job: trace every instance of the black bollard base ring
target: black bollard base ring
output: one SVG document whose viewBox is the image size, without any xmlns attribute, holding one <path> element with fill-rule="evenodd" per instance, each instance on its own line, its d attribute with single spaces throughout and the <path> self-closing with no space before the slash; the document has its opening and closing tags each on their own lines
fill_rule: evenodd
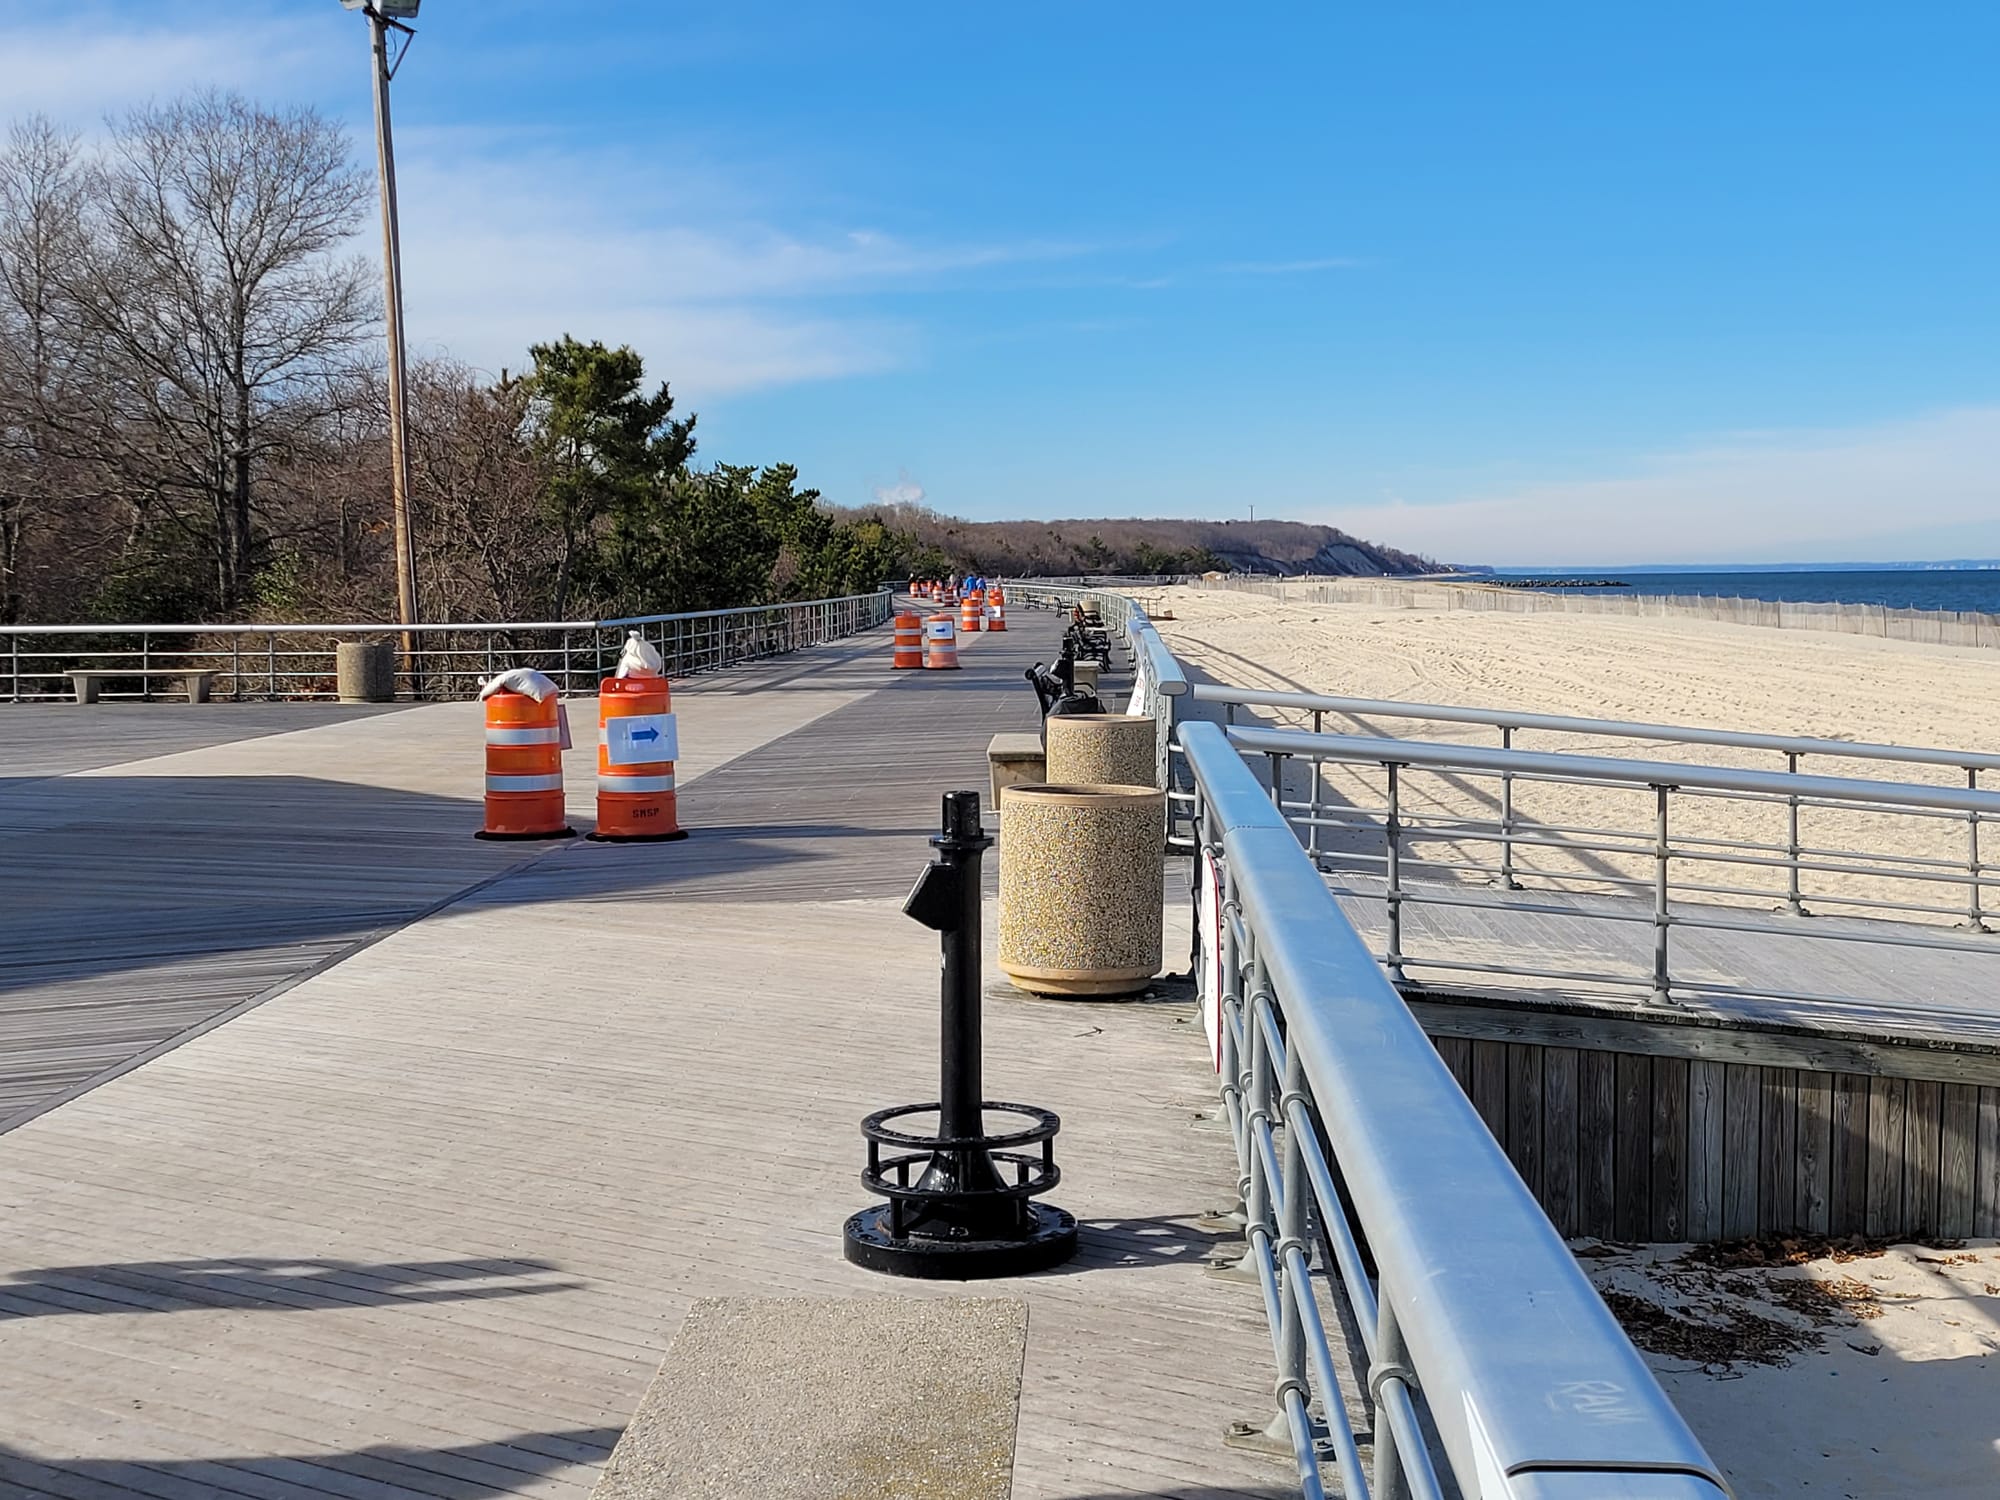
<svg viewBox="0 0 2000 1500">
<path fill-rule="evenodd" d="M 878 1204 L 849 1217 L 844 1227 L 844 1256 L 849 1262 L 883 1274 L 935 1280 L 979 1280 L 1027 1274 L 1061 1265 L 1074 1255 L 1078 1245 L 1076 1219 L 1068 1212 L 1049 1204 L 1026 1205 L 1030 1226 L 1027 1234 L 992 1240 L 945 1240 L 894 1236 L 890 1230 L 890 1205 Z"/>
</svg>

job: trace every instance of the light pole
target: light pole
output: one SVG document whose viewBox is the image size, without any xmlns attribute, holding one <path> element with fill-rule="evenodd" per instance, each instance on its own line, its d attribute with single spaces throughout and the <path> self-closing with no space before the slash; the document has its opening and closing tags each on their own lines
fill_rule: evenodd
<svg viewBox="0 0 2000 1500">
<path fill-rule="evenodd" d="M 389 92 L 393 69 L 388 55 L 387 32 L 392 29 L 414 36 L 406 21 L 415 18 L 422 0 L 340 0 L 344 8 L 361 11 L 370 21 L 372 76 L 383 233 L 392 499 L 399 621 L 404 627 L 402 646 L 405 672 L 414 670 L 414 634 L 407 628 L 418 620 L 413 545 L 409 508 L 409 462 L 407 432 L 407 401 L 400 251 Z"/>
</svg>

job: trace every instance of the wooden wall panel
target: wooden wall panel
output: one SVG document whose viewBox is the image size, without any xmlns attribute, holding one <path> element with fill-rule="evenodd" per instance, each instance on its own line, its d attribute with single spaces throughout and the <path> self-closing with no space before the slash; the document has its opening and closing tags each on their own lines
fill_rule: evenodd
<svg viewBox="0 0 2000 1500">
<path fill-rule="evenodd" d="M 1568 1238 L 1580 1233 L 1578 1202 L 1578 1052 L 1574 1048 L 1550 1047 L 1543 1049 L 1543 1206 L 1559 1233 Z"/>
<path fill-rule="evenodd" d="M 1725 1066 L 1723 1239 L 1734 1239 L 1756 1234 L 1758 1223 L 1762 1070 L 1750 1065 L 1730 1064 Z"/>
<path fill-rule="evenodd" d="M 1615 1106 L 1616 1091 L 1613 1054 L 1594 1051 L 1579 1052 L 1578 1185 L 1580 1233 L 1603 1238 L 1613 1237 Z"/>
<path fill-rule="evenodd" d="M 1808 1069 L 1473 1037 L 1439 1037 L 1438 1053 L 1561 1234 L 1631 1241 L 1699 1242 L 1788 1233 L 2000 1237 L 2000 1086 Z"/>
<path fill-rule="evenodd" d="M 1833 1114 L 1830 1151 L 1830 1179 L 1829 1232 L 1836 1235 L 1865 1233 L 1868 1148 L 1869 1080 L 1860 1074 L 1840 1073 L 1833 1075 Z"/>
<path fill-rule="evenodd" d="M 1508 1043 L 1507 1047 L 1508 1091 L 1506 1150 L 1523 1180 L 1540 1201 L 1544 1191 L 1543 1170 L 1543 1047 L 1536 1044 Z"/>
<path fill-rule="evenodd" d="M 1869 1080 L 1868 1137 L 1869 1141 L 1865 1232 L 1873 1237 L 1890 1234 L 1897 1228 L 1903 1209 L 1904 1156 L 1901 1147 L 1904 1135 L 1907 1086 L 1905 1079 L 1876 1077 Z"/>
<path fill-rule="evenodd" d="M 1721 1238 L 1723 1222 L 1725 1068 L 1721 1063 L 1696 1060 L 1689 1064 L 1688 1177 L 1688 1235 L 1696 1241 L 1710 1241 Z"/>
</svg>

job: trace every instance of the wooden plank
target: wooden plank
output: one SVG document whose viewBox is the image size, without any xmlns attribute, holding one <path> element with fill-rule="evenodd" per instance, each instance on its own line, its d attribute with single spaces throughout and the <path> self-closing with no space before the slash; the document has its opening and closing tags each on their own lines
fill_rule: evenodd
<svg viewBox="0 0 2000 1500">
<path fill-rule="evenodd" d="M 1465 1038 L 1452 1036 L 1440 1036 L 1432 1038 L 1440 1056 L 1463 1092 L 1470 1096 L 1471 1072 L 1471 1042 Z"/>
<path fill-rule="evenodd" d="M 1829 1233 L 1843 1236 L 1865 1232 L 1868 1152 L 1869 1079 L 1853 1073 L 1834 1074 L 1829 1162 Z"/>
<path fill-rule="evenodd" d="M 1508 1061 L 1505 1043 L 1476 1040 L 1473 1044 L 1471 1098 L 1475 1108 L 1495 1138 L 1504 1148 L 1507 1140 L 1507 1101 Z"/>
<path fill-rule="evenodd" d="M 1614 1149 L 1616 1118 L 1616 1084 L 1613 1054 L 1585 1050 L 1578 1055 L 1579 1097 L 1578 1122 L 1578 1193 L 1579 1233 L 1609 1239 L 1615 1235 L 1614 1194 Z"/>
<path fill-rule="evenodd" d="M 1759 1168 L 1759 1234 L 1787 1233 L 1794 1228 L 1796 1161 L 1796 1069 L 1762 1069 Z"/>
<path fill-rule="evenodd" d="M 1904 1202 L 1898 1234 L 1933 1235 L 1938 1232 L 1942 1127 L 1942 1086 L 1934 1081 L 1912 1080 L 1907 1083 L 1904 1142 Z"/>
<path fill-rule="evenodd" d="M 1652 1097 L 1652 1058 L 1619 1053 L 1615 1058 L 1616 1102 L 1616 1127 L 1614 1193 L 1614 1218 L 1616 1238 L 1627 1241 L 1644 1241 L 1651 1232 Z"/>
<path fill-rule="evenodd" d="M 1973 1234 L 1983 1238 L 2000 1238 L 2000 1088 L 1980 1088 L 1978 1092 Z"/>
<path fill-rule="evenodd" d="M 1699 1243 L 1719 1239 L 1723 1233 L 1724 1166 L 1723 1141 L 1725 1066 L 1718 1062 L 1700 1060 L 1689 1062 L 1688 1236 Z"/>
<path fill-rule="evenodd" d="M 1755 1235 L 1758 1223 L 1762 1070 L 1744 1065 L 1725 1065 L 1723 1238 L 1734 1239 Z"/>
<path fill-rule="evenodd" d="M 1430 1034 L 1726 1062 L 1902 1077 L 1917 1077 L 2000 1086 L 2000 1038 L 1962 1036 L 1955 1046 L 1940 1046 L 1931 1029 L 1901 1035 L 1902 1025 L 1885 1022 L 1876 1035 L 1861 1034 L 1850 1021 L 1837 1025 L 1800 1007 L 1784 1007 L 1775 1021 L 1711 1015 L 1691 1007 L 1634 1016 L 1630 1004 L 1589 1004 L 1589 996 L 1568 996 L 1554 1009 L 1540 990 L 1514 999 L 1490 992 L 1456 997 L 1439 988 L 1412 993 L 1410 1008 Z M 1464 938 L 1447 930 L 1431 941 L 1449 944 Z M 1368 907 L 1351 908 L 1365 930 Z"/>
<path fill-rule="evenodd" d="M 1877 1236 L 1899 1233 L 1902 1229 L 1906 1088 L 1906 1080 L 1875 1078 L 1869 1082 L 1868 1136 L 1869 1140 L 1866 1204 L 1866 1234 Z"/>
<path fill-rule="evenodd" d="M 1543 1204 L 1558 1232 L 1567 1238 L 1581 1233 L 1578 1197 L 1578 1052 L 1572 1048 L 1543 1048 L 1544 1069 L 1543 1106 Z"/>
<path fill-rule="evenodd" d="M 1543 1191 L 1543 1049 L 1538 1046 L 1523 1044 L 1508 1044 L 1508 1110 L 1507 1151 L 1524 1183 L 1539 1201 Z"/>
<path fill-rule="evenodd" d="M 1809 1234 L 1827 1234 L 1830 1226 L 1833 1076 L 1801 1070 L 1797 1075 L 1797 1130 L 1794 1226 Z"/>
<path fill-rule="evenodd" d="M 1938 1219 L 1939 1235 L 1961 1238 L 1973 1235 L 1977 1149 L 1979 1089 L 1965 1085 L 1947 1084 L 1942 1087 L 1941 1108 L 1942 1137 Z"/>
<path fill-rule="evenodd" d="M 1652 1059 L 1651 1191 L 1650 1195 L 1651 1239 L 1657 1242 L 1678 1242 L 1688 1238 L 1689 1212 L 1688 1149 L 1689 1061 L 1676 1058 Z"/>
</svg>

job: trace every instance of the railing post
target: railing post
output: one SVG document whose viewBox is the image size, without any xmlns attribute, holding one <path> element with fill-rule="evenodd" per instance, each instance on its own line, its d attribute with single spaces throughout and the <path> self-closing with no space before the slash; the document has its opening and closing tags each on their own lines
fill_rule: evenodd
<svg viewBox="0 0 2000 1500">
<path fill-rule="evenodd" d="M 242 635 L 240 631 L 231 633 L 231 701 L 238 702 L 243 700 L 242 676 L 241 667 Z"/>
<path fill-rule="evenodd" d="M 1267 755 L 1270 784 L 1270 792 L 1272 804 L 1278 811 L 1281 818 L 1285 817 L 1283 803 L 1284 758 L 1273 752 Z"/>
<path fill-rule="evenodd" d="M 1320 843 L 1321 783 L 1323 763 L 1314 758 L 1308 761 L 1311 780 L 1308 813 L 1309 818 L 1308 853 L 1317 870 L 1320 860 Z M 1323 710 L 1314 709 L 1313 714 L 1313 731 L 1316 736 L 1323 730 Z"/>
<path fill-rule="evenodd" d="M 1281 1321 L 1279 1333 L 1279 1375 L 1275 1391 L 1280 1422 L 1286 1420 L 1286 1391 L 1295 1390 L 1302 1406 L 1310 1406 L 1313 1394 L 1308 1379 L 1306 1338 L 1300 1305 L 1314 1296 L 1309 1284 L 1295 1286 L 1291 1266 L 1307 1267 L 1311 1248 L 1308 1206 L 1312 1198 L 1303 1163 L 1303 1148 L 1291 1123 L 1291 1103 L 1310 1104 L 1299 1049 L 1289 1046 L 1277 1114 L 1286 1127 L 1280 1154 L 1278 1240 L 1273 1252 L 1281 1291 Z M 1328 1392 L 1328 1420 L 1334 1420 L 1337 1406 Z"/>
<path fill-rule="evenodd" d="M 1514 864 L 1514 777 L 1512 771 L 1503 771 L 1501 778 L 1501 861 L 1500 886 L 1507 891 L 1523 889 L 1515 877 Z M 1502 725 L 1501 730 L 1501 747 L 1505 752 L 1513 749 L 1513 726 Z"/>
<path fill-rule="evenodd" d="M 1803 906 L 1800 879 L 1800 863 L 1802 856 L 1800 825 L 1800 798 L 1794 793 L 1788 796 L 1788 838 L 1787 842 L 1788 882 L 1787 904 L 1791 914 L 1799 916 L 1811 915 Z M 1788 774 L 1798 775 L 1800 757 L 1797 752 L 1786 752 Z"/>
<path fill-rule="evenodd" d="M 18 703 L 21 699 L 20 636 L 18 632 L 10 632 L 10 701 Z"/>
<path fill-rule="evenodd" d="M 1401 917 L 1402 893 L 1400 878 L 1402 831 L 1400 820 L 1400 764 L 1388 761 L 1385 766 L 1387 774 L 1387 809 L 1384 826 L 1386 863 L 1386 902 L 1388 933 L 1384 967 L 1391 981 L 1400 985 L 1406 981 L 1403 965 Z"/>
<path fill-rule="evenodd" d="M 1976 809 L 1967 814 L 1968 917 L 1965 926 L 1974 932 L 1985 933 L 1992 931 L 1985 920 L 1982 895 L 1982 867 L 1980 853 L 1980 832 L 1981 816 Z M 1975 792 L 1979 791 L 1977 767 L 1966 767 L 1968 789 Z"/>
<path fill-rule="evenodd" d="M 277 673 L 276 632 L 267 632 L 267 701 L 278 701 Z"/>
<path fill-rule="evenodd" d="M 1653 1002 L 1665 1005 L 1673 1004 L 1669 963 L 1669 863 L 1671 854 L 1668 825 L 1668 805 L 1671 788 L 1664 784 L 1653 787 L 1656 799 L 1655 890 L 1654 916 Z"/>
<path fill-rule="evenodd" d="M 1410 1493 L 1402 1444 L 1405 1435 L 1402 1424 L 1387 1408 L 1392 1404 L 1384 1399 L 1385 1386 L 1394 1381 L 1407 1390 L 1416 1386 L 1415 1376 L 1409 1364 L 1407 1350 L 1387 1294 L 1380 1296 L 1375 1355 L 1368 1373 L 1369 1392 L 1374 1410 L 1374 1475 L 1370 1488 L 1371 1500 L 1406 1500 Z"/>
<path fill-rule="evenodd" d="M 149 673 L 151 666 L 150 643 L 150 633 L 141 631 L 141 666 L 142 674 Z M 142 701 L 150 702 L 152 698 L 151 676 L 142 675 Z"/>
</svg>

